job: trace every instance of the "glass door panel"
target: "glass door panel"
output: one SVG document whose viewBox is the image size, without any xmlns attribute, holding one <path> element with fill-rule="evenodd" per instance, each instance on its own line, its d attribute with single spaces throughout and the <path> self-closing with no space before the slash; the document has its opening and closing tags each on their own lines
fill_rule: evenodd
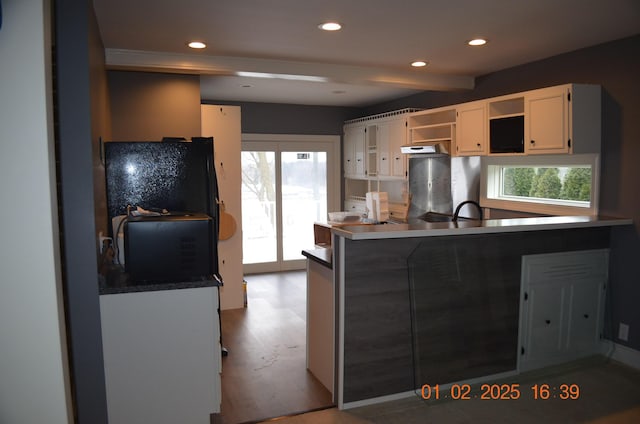
<svg viewBox="0 0 640 424">
<path fill-rule="evenodd" d="M 283 250 L 283 261 L 304 259 L 300 251 L 314 247 L 314 237 L 313 226 L 314 222 L 326 220 L 327 212 L 327 152 L 315 152 L 281 152 L 281 159 L 282 213 L 283 223 L 282 228 Z"/>
<path fill-rule="evenodd" d="M 242 217 L 243 239 L 243 263 L 248 264 L 277 262 L 278 241 L 277 236 L 276 175 L 276 154 L 272 151 L 243 151 L 241 155 L 242 177 Z"/>
<path fill-rule="evenodd" d="M 337 210 L 339 203 L 339 170 L 334 163 L 339 155 L 339 137 L 321 141 L 303 139 L 316 136 L 297 136 L 279 135 L 271 136 L 253 135 L 261 140 L 243 140 L 242 163 L 242 184 L 243 266 L 245 273 L 273 272 L 305 268 L 305 258 L 301 255 L 302 250 L 315 248 L 313 222 L 326 220 L 328 210 Z"/>
</svg>

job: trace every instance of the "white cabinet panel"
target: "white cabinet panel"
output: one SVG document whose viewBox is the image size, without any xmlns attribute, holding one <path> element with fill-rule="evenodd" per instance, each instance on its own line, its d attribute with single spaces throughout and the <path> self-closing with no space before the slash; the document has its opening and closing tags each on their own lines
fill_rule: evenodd
<svg viewBox="0 0 640 424">
<path fill-rule="evenodd" d="M 236 231 L 229 239 L 218 242 L 218 250 L 219 270 L 225 285 L 221 289 L 221 297 L 222 309 L 231 309 L 242 308 L 244 303 L 243 296 L 242 232 L 241 165 L 241 110 L 239 106 L 201 105 L 202 136 L 214 136 L 214 157 L 219 189 L 219 200 L 224 202 L 226 212 L 234 217 L 237 225 Z"/>
<path fill-rule="evenodd" d="M 570 296 L 570 304 L 568 331 L 566 342 L 566 349 L 578 351 L 591 348 L 598 340 L 600 335 L 600 324 L 603 319 L 604 285 L 603 281 L 597 278 L 590 281 L 586 281 L 580 284 L 572 284 Z"/>
<path fill-rule="evenodd" d="M 599 352 L 603 325 L 604 304 L 608 274 L 608 249 L 591 250 L 523 256 L 522 271 L 519 339 L 520 347 L 519 370 L 524 371 L 568 361 Z"/>
<path fill-rule="evenodd" d="M 542 284 L 531 286 L 528 292 L 529 299 L 528 299 L 530 311 L 527 331 L 528 337 L 525 344 L 530 347 L 528 354 L 533 357 L 552 354 L 558 352 L 562 345 L 562 321 L 564 297 L 564 289 L 551 284 Z"/>
<path fill-rule="evenodd" d="M 210 414 L 220 412 L 221 393 L 220 386 L 221 356 L 218 309 L 218 290 L 215 286 L 200 288 L 100 295 L 100 305 L 108 414 L 110 424 L 172 424 L 176 423 L 193 424 L 209 424 Z"/>
<path fill-rule="evenodd" d="M 456 155 L 461 156 L 466 156 L 487 155 L 487 129 L 488 121 L 486 111 L 486 102 L 480 101 L 461 105 L 457 108 L 456 137 Z"/>
<path fill-rule="evenodd" d="M 365 177 L 365 129 L 364 125 L 350 125 L 344 127 L 344 164 L 345 176 L 358 177 Z"/>
<path fill-rule="evenodd" d="M 569 108 L 568 104 L 569 88 L 564 86 L 539 90 L 533 91 L 525 97 L 526 104 L 525 115 L 526 152 L 531 154 L 540 153 L 570 153 L 569 132 Z"/>
<path fill-rule="evenodd" d="M 593 85 L 571 84 L 563 85 L 525 92 L 525 153 L 530 154 L 600 153 L 601 145 L 601 87 Z"/>
</svg>

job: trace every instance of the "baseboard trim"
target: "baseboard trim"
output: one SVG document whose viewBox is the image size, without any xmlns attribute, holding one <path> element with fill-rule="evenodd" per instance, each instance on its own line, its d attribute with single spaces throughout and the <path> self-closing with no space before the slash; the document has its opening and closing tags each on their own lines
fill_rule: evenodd
<svg viewBox="0 0 640 424">
<path fill-rule="evenodd" d="M 612 343 L 609 350 L 604 354 L 611 359 L 638 370 L 640 370 L 640 351 L 636 350 L 620 344 L 616 343 Z"/>
<path fill-rule="evenodd" d="M 386 402 L 407 398 L 417 395 L 414 391 L 408 391 L 389 395 L 383 396 L 356 401 L 344 403 L 340 409 L 349 409 L 381 403 Z"/>
</svg>

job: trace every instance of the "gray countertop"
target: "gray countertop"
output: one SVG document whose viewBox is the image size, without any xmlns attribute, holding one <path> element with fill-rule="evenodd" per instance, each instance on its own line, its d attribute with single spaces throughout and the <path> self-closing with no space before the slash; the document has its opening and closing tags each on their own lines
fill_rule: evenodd
<svg viewBox="0 0 640 424">
<path fill-rule="evenodd" d="M 146 282 L 137 282 L 131 281 L 127 273 L 119 266 L 114 265 L 109 271 L 106 276 L 99 275 L 99 294 L 104 295 L 141 292 L 162 291 L 194 288 L 207 287 L 215 287 L 221 285 L 221 281 L 212 275 L 193 279 L 189 281 L 168 281 Z"/>
<path fill-rule="evenodd" d="M 426 222 L 414 218 L 407 223 L 392 224 L 344 226 L 331 228 L 333 232 L 337 235 L 353 240 L 389 239 L 396 238 L 446 236 L 491 233 L 533 231 L 610 226 L 629 225 L 633 223 L 633 219 L 598 216 L 554 216 L 550 217 L 517 218 L 478 220 L 467 220 L 455 222 L 438 222 L 434 223 Z"/>
<path fill-rule="evenodd" d="M 306 249 L 302 251 L 302 255 L 309 259 L 314 261 L 331 269 L 332 267 L 332 247 L 317 247 L 314 249 Z"/>
</svg>

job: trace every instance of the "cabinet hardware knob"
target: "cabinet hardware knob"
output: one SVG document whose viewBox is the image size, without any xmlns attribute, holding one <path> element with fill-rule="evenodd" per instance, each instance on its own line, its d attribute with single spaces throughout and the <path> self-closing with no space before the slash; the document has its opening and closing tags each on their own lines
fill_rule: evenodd
<svg viewBox="0 0 640 424">
<path fill-rule="evenodd" d="M 549 320 L 545 320 L 546 324 L 550 324 L 552 322 Z"/>
<path fill-rule="evenodd" d="M 535 140 L 530 140 L 531 145 L 532 144 L 535 144 Z"/>
<path fill-rule="evenodd" d="M 589 318 L 589 314 L 584 314 L 584 318 L 588 319 Z"/>
<path fill-rule="evenodd" d="M 479 143 L 477 143 L 477 147 L 481 147 L 481 144 Z"/>
</svg>

